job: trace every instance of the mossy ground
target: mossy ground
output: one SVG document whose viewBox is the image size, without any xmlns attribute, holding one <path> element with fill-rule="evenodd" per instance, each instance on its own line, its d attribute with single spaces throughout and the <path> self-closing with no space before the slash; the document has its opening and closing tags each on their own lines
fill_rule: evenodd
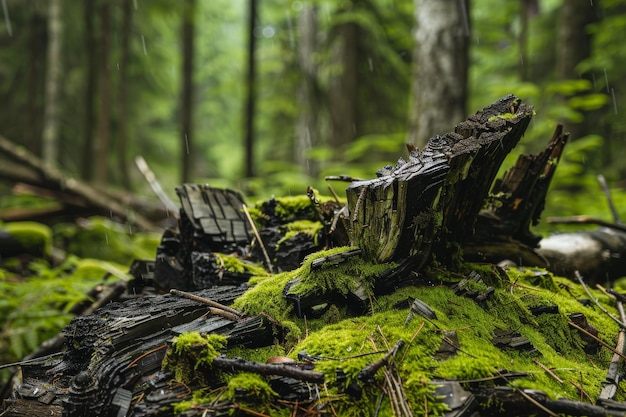
<svg viewBox="0 0 626 417">
<path fill-rule="evenodd" d="M 288 342 L 252 351 L 236 347 L 225 351 L 226 355 L 264 362 L 268 357 L 286 355 L 296 359 L 300 351 L 316 358 L 315 370 L 325 373 L 326 384 L 319 394 L 319 402 L 333 407 L 337 415 L 348 416 L 374 415 L 384 381 L 382 371 L 377 372 L 374 383 L 364 383 L 357 378 L 358 373 L 369 364 L 381 358 L 401 338 L 406 344 L 394 358 L 407 398 L 416 415 L 441 415 L 446 408 L 434 395 L 435 385 L 430 382 L 437 378 L 447 378 L 465 381 L 493 377 L 506 370 L 525 373 L 525 377 L 508 381 L 510 386 L 543 390 L 552 398 L 566 398 L 577 400 L 587 395 L 594 400 L 599 394 L 613 353 L 604 347 L 596 354 L 585 354 L 583 341 L 576 330 L 569 326 L 569 314 L 582 312 L 599 331 L 598 337 L 610 345 L 615 345 L 619 328 L 616 323 L 594 305 L 585 306 L 578 300 L 588 298 L 582 287 L 564 278 L 554 277 L 545 271 L 528 269 L 511 269 L 505 275 L 495 274 L 492 266 L 464 265 L 464 271 L 479 271 L 485 282 L 473 282 L 475 290 L 485 290 L 489 284 L 496 287 L 494 293 L 482 303 L 455 294 L 449 284 L 463 277 L 458 273 L 424 279 L 437 284 L 401 288 L 392 294 L 373 299 L 371 314 L 354 317 L 342 306 L 332 306 L 324 316 L 312 320 L 296 319 L 282 296 L 283 285 L 296 277 L 301 278 L 302 290 L 318 284 L 324 291 L 350 288 L 355 282 L 368 283 L 381 266 L 366 266 L 360 258 L 351 259 L 326 271 L 310 271 L 312 259 L 347 250 L 340 248 L 328 252 L 321 252 L 307 259 L 299 269 L 278 275 L 250 280 L 256 286 L 235 302 L 235 307 L 251 315 L 262 313 L 270 315 L 290 328 L 293 336 Z M 516 331 L 532 343 L 532 350 L 501 349 L 491 344 L 496 329 Z M 460 347 L 456 354 L 444 361 L 433 358 L 442 343 L 444 330 L 456 330 Z M 407 323 L 408 306 L 416 298 L 426 303 L 435 311 L 437 318 L 432 320 L 416 315 Z M 593 290 L 594 297 L 613 314 L 618 315 L 610 299 L 600 291 Z M 532 316 L 530 307 L 558 305 L 558 314 L 550 313 Z M 378 412 L 379 416 L 392 416 L 390 402 L 385 395 Z M 260 402 L 271 402 L 272 398 L 259 382 Z M 359 386 L 360 398 L 348 393 L 347 386 Z M 277 415 L 281 413 L 267 404 L 259 408 Z M 560 383 L 540 366 L 545 366 L 560 378 Z M 346 380 L 338 380 L 338 374 L 345 374 Z M 619 392 L 617 400 L 623 399 L 624 394 Z"/>
</svg>

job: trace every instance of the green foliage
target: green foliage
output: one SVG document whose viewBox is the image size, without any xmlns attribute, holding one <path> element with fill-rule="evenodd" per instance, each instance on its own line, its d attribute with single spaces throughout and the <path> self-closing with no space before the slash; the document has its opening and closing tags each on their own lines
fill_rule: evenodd
<svg viewBox="0 0 626 417">
<path fill-rule="evenodd" d="M 95 259 L 80 259 L 71 255 L 63 264 L 53 268 L 42 260 L 29 263 L 30 276 L 23 276 L 6 269 L 0 271 L 0 292 L 3 296 L 0 300 L 0 323 L 3 323 L 0 334 L 0 358 L 2 362 L 14 362 L 38 348 L 42 342 L 58 334 L 74 315 L 69 312 L 75 305 L 87 299 L 86 293 L 95 285 L 105 283 L 106 277 L 113 274 L 116 280 L 126 276 L 121 266 Z"/>
<path fill-rule="evenodd" d="M 72 224 L 59 224 L 55 226 L 55 239 L 58 245 L 67 251 L 82 257 L 91 257 L 129 265 L 136 259 L 153 259 L 160 240 L 160 235 L 147 233 L 134 233 L 132 228 L 123 226 L 108 219 L 100 217 L 92 217 L 76 225 Z"/>
<path fill-rule="evenodd" d="M 33 222 L 11 222 L 0 226 L 1 229 L 3 229 L 18 241 L 23 248 L 28 252 L 41 257 L 50 256 L 52 252 L 52 232 L 50 228 L 44 224 Z"/>
</svg>

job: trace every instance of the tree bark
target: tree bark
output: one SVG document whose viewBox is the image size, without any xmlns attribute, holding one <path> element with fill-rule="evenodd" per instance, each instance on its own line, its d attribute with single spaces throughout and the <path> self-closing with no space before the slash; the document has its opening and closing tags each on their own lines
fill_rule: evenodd
<svg viewBox="0 0 626 417">
<path fill-rule="evenodd" d="M 317 64 L 315 60 L 317 25 L 317 6 L 305 3 L 298 19 L 299 40 L 298 51 L 298 59 L 301 75 L 301 80 L 298 93 L 298 100 L 300 104 L 297 124 L 295 158 L 298 164 L 309 176 L 314 176 L 316 171 L 313 163 L 307 155 L 315 143 L 318 134 L 317 121 L 318 102 L 317 87 Z"/>
<path fill-rule="evenodd" d="M 111 28 L 110 21 L 111 17 L 110 4 L 105 1 L 100 6 L 99 11 L 101 27 L 100 40 L 100 61 L 99 88 L 100 92 L 99 107 L 97 126 L 97 135 L 94 144 L 94 153 L 92 157 L 94 166 L 94 179 L 96 183 L 105 184 L 108 179 L 108 158 L 110 143 L 110 111 L 111 107 L 110 84 L 109 52 Z"/>
<path fill-rule="evenodd" d="M 591 80 L 591 75 L 587 73 L 581 73 L 577 68 L 578 64 L 591 56 L 592 40 L 592 34 L 587 30 L 588 25 L 597 20 L 596 12 L 599 6 L 597 0 L 592 2 L 576 1 L 566 1 L 562 3 L 556 43 L 557 69 L 559 80 L 576 80 L 582 78 Z M 578 123 L 567 120 L 568 127 L 572 140 L 576 140 L 590 133 L 591 122 L 584 120 Z"/>
<path fill-rule="evenodd" d="M 132 25 L 132 19 L 133 15 L 132 6 L 132 0 L 122 0 L 123 12 L 123 18 L 121 36 L 121 53 L 119 73 L 118 98 L 118 119 L 117 159 L 121 182 L 124 188 L 128 190 L 132 188 L 129 171 L 128 150 L 128 133 L 127 112 L 128 96 L 127 92 L 130 87 L 128 80 L 129 52 L 129 47 Z"/>
<path fill-rule="evenodd" d="M 190 181 L 192 170 L 193 154 L 192 150 L 193 124 L 193 71 L 194 39 L 195 23 L 194 23 L 196 4 L 196 0 L 185 0 L 183 7 L 182 38 L 182 95 L 181 118 L 181 154 L 182 158 L 181 173 L 182 184 Z"/>
<path fill-rule="evenodd" d="M 333 29 L 334 36 L 331 48 L 331 66 L 334 74 L 331 78 L 329 96 L 332 128 L 331 145 L 335 150 L 341 150 L 357 136 L 357 110 L 356 106 L 357 98 L 357 42 L 358 28 L 355 23 L 347 22 L 340 24 Z"/>
<path fill-rule="evenodd" d="M 254 176 L 254 124 L 256 92 L 256 64 L 255 55 L 256 45 L 255 30 L 257 18 L 257 0 L 249 0 L 248 33 L 247 77 L 246 79 L 247 95 L 245 111 L 245 137 L 244 141 L 245 153 L 245 175 L 248 179 Z"/>
<path fill-rule="evenodd" d="M 409 141 L 421 149 L 425 147 L 429 138 L 437 134 L 443 134 L 451 127 L 465 119 L 466 114 L 468 61 L 470 32 L 468 10 L 469 0 L 443 0 L 439 1 L 415 0 L 416 20 L 412 98 L 409 117 Z"/>
<path fill-rule="evenodd" d="M 42 57 L 46 53 L 44 48 L 46 36 L 46 20 L 39 12 L 37 8 L 33 8 L 30 15 L 28 32 L 29 30 L 28 73 L 27 78 L 28 82 L 27 115 L 27 124 L 25 130 L 25 143 L 28 148 L 34 151 L 37 155 L 41 155 L 41 105 L 40 96 L 45 74 L 43 74 L 43 61 Z"/>
<path fill-rule="evenodd" d="M 42 154 L 44 162 L 50 165 L 56 164 L 58 157 L 58 135 L 59 113 L 59 93 L 60 81 L 62 70 L 62 56 L 61 51 L 63 31 L 62 20 L 61 0 L 50 0 L 48 7 L 48 58 L 46 80 L 46 90 Z"/>
<path fill-rule="evenodd" d="M 97 92 L 97 85 L 96 81 L 97 69 L 97 41 L 94 26 L 94 21 L 95 9 L 93 0 L 84 0 L 83 6 L 84 12 L 85 34 L 85 49 L 87 58 L 86 67 L 86 80 L 84 102 L 85 111 L 84 115 L 81 174 L 85 180 L 89 180 L 93 179 L 94 119 L 94 112 L 95 96 Z"/>
</svg>

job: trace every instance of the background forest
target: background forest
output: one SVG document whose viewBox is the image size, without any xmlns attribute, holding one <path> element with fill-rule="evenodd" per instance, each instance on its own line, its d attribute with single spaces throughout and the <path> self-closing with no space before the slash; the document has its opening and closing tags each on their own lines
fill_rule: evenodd
<svg viewBox="0 0 626 417">
<path fill-rule="evenodd" d="M 626 0 L 523 0 L 503 2 L 496 0 L 399 1 L 395 0 L 312 1 L 240 0 L 1 0 L 0 39 L 0 135 L 33 151 L 71 176 L 149 196 L 150 190 L 134 163 L 135 156 L 144 156 L 169 195 L 183 181 L 238 188 L 251 198 L 302 193 L 309 183 L 325 192 L 324 176 L 341 174 L 369 178 L 382 166 L 404 155 L 407 140 L 421 146 L 431 136 L 447 131 L 471 113 L 511 92 L 536 107 L 537 115 L 516 153 L 539 151 L 549 139 L 557 123 L 563 123 L 572 135 L 546 208 L 550 214 L 584 214 L 609 216 L 595 176 L 605 175 L 620 207 L 626 202 L 624 148 L 626 125 L 619 113 L 624 104 L 626 53 L 622 38 L 626 27 Z M 2 205 L 12 204 L 5 188 Z"/>
</svg>

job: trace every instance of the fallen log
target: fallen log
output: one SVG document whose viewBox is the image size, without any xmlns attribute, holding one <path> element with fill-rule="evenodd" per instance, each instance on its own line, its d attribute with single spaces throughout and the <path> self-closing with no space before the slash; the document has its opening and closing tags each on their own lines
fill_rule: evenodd
<svg viewBox="0 0 626 417">
<path fill-rule="evenodd" d="M 41 159 L 23 147 L 17 145 L 0 135 L 0 153 L 8 157 L 13 161 L 23 165 L 28 168 L 15 171 L 6 171 L 0 173 L 10 179 L 38 186 L 44 185 L 56 191 L 69 191 L 76 196 L 82 198 L 87 203 L 104 211 L 110 215 L 112 214 L 127 222 L 147 231 L 158 231 L 162 229 L 139 212 L 131 210 L 125 205 L 104 193 L 77 179 L 69 177 L 56 168 L 44 163 Z"/>
</svg>

